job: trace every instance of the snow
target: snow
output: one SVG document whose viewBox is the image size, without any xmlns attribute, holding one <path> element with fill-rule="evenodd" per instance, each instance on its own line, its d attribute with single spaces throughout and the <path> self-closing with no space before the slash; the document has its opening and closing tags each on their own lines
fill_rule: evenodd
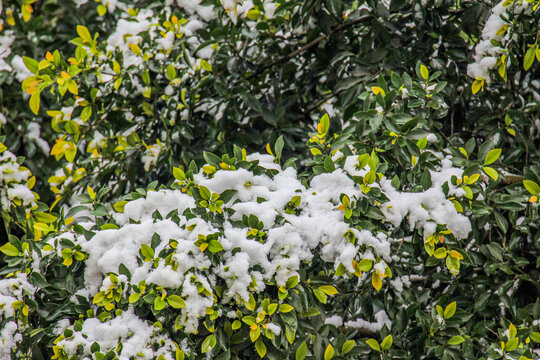
<svg viewBox="0 0 540 360">
<path fill-rule="evenodd" d="M 11 66 L 12 64 L 13 70 L 16 72 L 15 77 L 18 81 L 22 83 L 25 79 L 33 75 L 27 68 L 23 61 L 23 58 L 19 55 L 15 55 L 12 59 Z"/>
<path fill-rule="evenodd" d="M 344 326 L 350 328 L 361 329 L 366 330 L 372 332 L 379 332 L 385 324 L 390 330 L 392 323 L 388 316 L 384 310 L 380 310 L 374 315 L 376 322 L 370 322 L 362 319 L 358 319 L 351 321 L 345 322 Z"/>
<path fill-rule="evenodd" d="M 12 70 L 11 66 L 7 63 L 5 59 L 11 54 L 11 46 L 15 39 L 14 33 L 11 29 L 7 31 L 4 31 L 2 35 L 0 35 L 0 71 L 8 71 L 8 72 Z"/>
<path fill-rule="evenodd" d="M 223 211 L 224 223 L 220 226 L 199 217 L 185 216 L 186 212 L 195 207 L 195 199 L 180 190 L 149 191 L 146 197 L 128 202 L 123 213 L 112 214 L 120 229 L 99 230 L 88 242 L 83 236 L 74 234 L 73 239 L 88 256 L 84 275 L 85 287 L 79 294 L 92 297 L 100 290 L 106 290 L 110 287 L 109 273 L 118 273 L 121 263 L 131 272 L 130 284 L 146 283 L 166 288 L 178 289 L 187 306 L 179 311 L 184 332 L 196 332 L 199 320 L 214 303 L 213 290 L 219 278 L 225 283 L 222 300 L 226 304 L 232 299 L 240 303 L 248 301 L 251 293 L 262 292 L 270 281 L 282 287 L 291 276 L 298 276 L 301 265 L 317 256 L 337 267 L 340 263 L 353 273 L 353 260 L 382 258 L 390 262 L 390 240 L 385 234 L 352 228 L 345 222 L 343 211 L 337 209 L 341 194 L 345 193 L 353 202 L 363 193 L 343 169 L 315 176 L 307 189 L 299 180 L 293 167 L 282 170 L 271 155 L 251 154 L 247 159 L 258 160 L 263 168 L 278 170 L 277 174 L 255 174 L 249 170 L 241 168 L 233 171 L 219 170 L 209 176 L 202 171 L 194 175 L 194 183 L 218 194 L 229 189 L 237 190 L 229 203 L 222 205 L 234 211 Z M 206 251 L 202 253 L 195 241 L 215 233 L 223 249 L 218 266 L 212 265 Z M 251 228 L 237 226 L 244 216 L 256 215 L 263 224 L 264 237 L 250 235 Z M 153 244 L 157 261 L 141 262 L 141 246 Z M 301 200 L 295 213 L 285 213 L 289 203 L 297 195 Z M 156 256 L 163 251 L 172 254 L 168 261 Z M 374 267 L 384 273 L 387 265 L 384 261 Z M 356 239 L 354 245 L 343 235 L 350 232 Z M 161 214 L 162 220 L 152 217 L 156 211 Z M 172 239 L 178 244 L 172 249 L 169 244 Z M 174 218 L 166 218 L 173 210 L 176 214 Z M 200 285 L 207 289 L 207 293 L 199 291 Z M 152 241 L 157 235 L 159 242 Z"/>
<path fill-rule="evenodd" d="M 341 327 L 343 324 L 343 320 L 341 316 L 337 315 L 333 315 L 325 319 L 325 324 L 328 324 L 333 325 L 337 327 Z"/>
<path fill-rule="evenodd" d="M 43 139 L 41 137 L 41 131 L 40 126 L 37 122 L 32 122 L 28 125 L 27 130 L 26 137 L 34 142 L 35 142 L 38 147 L 44 154 L 49 155 L 50 151 L 50 147 L 48 143 Z"/>
<path fill-rule="evenodd" d="M 160 335 L 153 326 L 135 315 L 131 308 L 115 318 L 102 323 L 99 319 L 95 318 L 86 319 L 82 325 L 82 331 L 75 331 L 71 337 L 60 340 L 56 345 L 62 347 L 68 356 L 73 356 L 80 355 L 77 348 L 81 347 L 84 354 L 90 356 L 91 352 L 91 345 L 95 342 L 99 342 L 101 353 L 106 353 L 110 350 L 115 349 L 118 355 L 118 360 L 128 360 L 132 358 L 139 357 L 148 359 L 157 358 L 161 355 L 167 360 L 173 360 L 177 345 L 165 335 Z M 154 344 L 159 344 L 158 350 L 154 350 Z M 121 348 L 117 347 L 121 341 Z"/>
<path fill-rule="evenodd" d="M 489 83 L 490 80 L 489 71 L 495 67 L 497 63 L 499 55 L 506 51 L 505 44 L 509 41 L 510 35 L 510 30 L 504 31 L 497 34 L 502 27 L 506 24 L 502 17 L 511 18 L 511 14 L 517 15 L 524 11 L 529 5 L 527 1 L 515 2 L 510 2 L 503 0 L 493 7 L 490 15 L 486 22 L 482 31 L 482 38 L 475 47 L 475 62 L 467 66 L 467 75 L 476 79 L 482 79 Z M 500 42 L 501 46 L 494 45 L 492 41 Z"/>
<path fill-rule="evenodd" d="M 17 163 L 17 159 L 15 155 L 6 149 L 0 156 L 0 204 L 3 210 L 8 210 L 13 202 L 17 200 L 20 200 L 24 206 L 32 204 L 36 198 L 26 184 L 31 175 L 29 170 L 23 168 Z"/>
<path fill-rule="evenodd" d="M 430 171 L 432 182 L 432 187 L 425 191 L 416 193 L 402 192 L 397 191 L 392 185 L 390 181 L 385 179 L 381 180 L 381 189 L 388 198 L 390 200 L 384 204 L 381 209 L 387 220 L 394 226 L 398 227 L 406 217 L 411 230 L 415 228 L 424 228 L 424 239 L 434 233 L 437 224 L 445 224 L 459 240 L 467 237 L 471 230 L 471 225 L 467 217 L 457 211 L 451 201 L 447 199 L 441 188 L 444 183 L 448 182 L 449 186 L 449 195 L 461 196 L 465 194 L 462 189 L 454 187 L 450 181 L 452 175 L 461 178 L 463 170 L 451 167 L 451 161 L 444 158 L 441 162 L 441 167 L 436 171 Z"/>
</svg>

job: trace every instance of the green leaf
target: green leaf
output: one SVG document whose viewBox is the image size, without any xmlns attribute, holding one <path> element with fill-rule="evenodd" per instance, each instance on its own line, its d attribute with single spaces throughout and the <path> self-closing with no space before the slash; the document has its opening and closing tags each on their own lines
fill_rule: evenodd
<svg viewBox="0 0 540 360">
<path fill-rule="evenodd" d="M 276 141 L 274 147 L 276 159 L 281 159 L 281 156 L 284 145 L 283 135 L 281 135 Z"/>
<path fill-rule="evenodd" d="M 343 345 L 341 351 L 342 354 L 346 354 L 352 350 L 355 345 L 355 341 L 353 340 L 348 340 L 343 343 Z"/>
<path fill-rule="evenodd" d="M 0 247 L 0 251 L 6 255 L 11 256 L 17 256 L 21 253 L 20 252 L 15 246 L 10 243 L 7 243 Z"/>
<path fill-rule="evenodd" d="M 489 151 L 484 160 L 484 164 L 482 165 L 488 165 L 494 162 L 500 157 L 502 150 L 503 149 L 494 149 L 490 151 Z"/>
<path fill-rule="evenodd" d="M 203 156 L 205 160 L 208 164 L 213 166 L 217 168 L 219 168 L 219 164 L 221 163 L 221 159 L 216 155 L 210 152 L 204 151 L 203 154 Z"/>
<path fill-rule="evenodd" d="M 429 71 L 426 66 L 422 64 L 420 67 L 420 72 L 423 79 L 427 81 L 429 77 Z"/>
<path fill-rule="evenodd" d="M 296 352 L 295 359 L 298 360 L 302 360 L 306 357 L 308 349 L 306 342 L 305 341 L 301 343 Z"/>
<path fill-rule="evenodd" d="M 171 81 L 175 79 L 176 77 L 176 70 L 173 64 L 169 64 L 169 65 L 166 70 L 166 74 L 167 78 Z"/>
<path fill-rule="evenodd" d="M 523 67 L 526 71 L 527 70 L 530 68 L 534 61 L 536 50 L 536 46 L 533 46 L 529 48 L 525 54 L 523 62 Z"/>
<path fill-rule="evenodd" d="M 389 335 L 385 337 L 381 343 L 381 346 L 382 350 L 386 350 L 390 348 L 391 347 L 393 343 L 393 339 L 392 335 Z"/>
<path fill-rule="evenodd" d="M 219 252 L 223 250 L 223 246 L 222 245 L 219 241 L 215 240 L 211 240 L 209 243 L 208 248 L 210 252 L 215 253 Z"/>
<path fill-rule="evenodd" d="M 445 319 L 449 319 L 455 314 L 457 306 L 456 302 L 455 301 L 453 302 L 447 306 L 446 307 L 444 311 L 444 317 Z"/>
<path fill-rule="evenodd" d="M 525 187 L 532 195 L 536 195 L 540 194 L 540 187 L 536 182 L 529 180 L 524 180 L 523 183 Z"/>
<path fill-rule="evenodd" d="M 154 259 L 154 251 L 150 246 L 146 244 L 142 244 L 141 247 L 141 252 L 142 256 L 146 259 Z"/>
<path fill-rule="evenodd" d="M 370 339 L 366 340 L 366 342 L 371 348 L 377 351 L 381 351 L 379 344 L 375 339 Z"/>
<path fill-rule="evenodd" d="M 334 354 L 334 349 L 332 345 L 330 344 L 329 344 L 326 349 L 324 355 L 324 360 L 329 360 L 333 358 Z"/>
<path fill-rule="evenodd" d="M 465 340 L 462 336 L 456 335 L 458 336 L 454 336 L 448 340 L 448 345 L 458 345 L 465 341 Z"/>
<path fill-rule="evenodd" d="M 28 70 L 31 72 L 35 74 L 38 70 L 38 67 L 39 63 L 35 60 L 31 58 L 24 56 L 23 57 L 23 62 Z"/>
<path fill-rule="evenodd" d="M 185 301 L 179 296 L 177 295 L 171 295 L 167 297 L 167 301 L 170 306 L 176 309 L 180 309 L 185 307 L 186 305 Z"/>
</svg>

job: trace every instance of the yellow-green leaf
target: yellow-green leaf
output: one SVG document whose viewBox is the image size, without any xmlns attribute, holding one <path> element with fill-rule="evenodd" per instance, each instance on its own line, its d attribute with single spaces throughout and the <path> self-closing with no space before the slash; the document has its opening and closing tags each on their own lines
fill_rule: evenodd
<svg viewBox="0 0 540 360">
<path fill-rule="evenodd" d="M 530 68 L 534 61 L 536 50 L 536 45 L 531 47 L 530 47 L 525 54 L 523 63 L 523 67 L 526 71 L 527 70 Z"/>
<path fill-rule="evenodd" d="M 382 350 L 386 350 L 390 348 L 391 347 L 393 343 L 393 339 L 392 335 L 387 335 L 383 340 L 381 343 L 381 346 Z"/>
<path fill-rule="evenodd" d="M 454 336 L 448 340 L 448 345 L 458 345 L 465 341 L 465 340 L 462 336 L 456 335 L 458 336 Z"/>
<path fill-rule="evenodd" d="M 255 343 L 255 347 L 257 352 L 260 357 L 261 358 L 262 358 L 266 355 L 267 349 L 262 339 L 258 339 Z"/>
<path fill-rule="evenodd" d="M 506 343 L 505 350 L 506 352 L 510 352 L 516 349 L 519 344 L 519 338 L 516 337 L 511 339 Z"/>
<path fill-rule="evenodd" d="M 342 354 L 346 354 L 352 350 L 355 345 L 355 341 L 353 340 L 348 340 L 343 343 L 343 345 L 341 351 Z"/>
<path fill-rule="evenodd" d="M 283 304 L 279 306 L 279 312 L 283 313 L 287 313 L 293 310 L 294 309 L 293 306 L 292 306 L 288 304 Z"/>
<path fill-rule="evenodd" d="M 509 328 L 509 337 L 512 338 L 516 336 L 517 334 L 517 330 L 514 324 L 512 323 L 510 323 Z"/>
<path fill-rule="evenodd" d="M 167 301 L 170 306 L 176 309 L 180 309 L 185 307 L 186 305 L 185 301 L 179 296 L 177 295 L 171 295 L 167 297 Z"/>
<path fill-rule="evenodd" d="M 207 336 L 203 342 L 201 346 L 201 352 L 204 353 L 205 353 L 212 349 L 216 344 L 216 340 L 215 335 L 211 334 L 212 335 Z"/>
<path fill-rule="evenodd" d="M 437 258 L 438 259 L 442 259 L 446 258 L 447 252 L 446 248 L 442 247 L 441 247 L 434 251 L 433 256 Z"/>
<path fill-rule="evenodd" d="M 81 25 L 78 25 L 76 29 L 78 34 L 83 40 L 84 41 L 90 43 L 92 42 L 92 38 L 90 33 L 86 27 Z"/>
<path fill-rule="evenodd" d="M 296 352 L 295 359 L 298 360 L 302 360 L 306 357 L 308 349 L 306 342 L 305 341 L 301 343 Z"/>
<path fill-rule="evenodd" d="M 457 306 L 456 302 L 455 301 L 453 302 L 447 306 L 446 307 L 444 311 L 444 317 L 445 319 L 449 319 L 455 314 Z"/>
<path fill-rule="evenodd" d="M 57 218 L 56 216 L 43 212 L 34 212 L 34 215 L 37 221 L 48 224 L 54 222 Z"/>
<path fill-rule="evenodd" d="M 420 71 L 421 75 L 424 80 L 428 80 L 429 76 L 429 71 L 426 66 L 422 64 L 420 67 Z"/>
<path fill-rule="evenodd" d="M 0 247 L 0 251 L 6 255 L 11 256 L 17 256 L 21 253 L 20 252 L 15 246 L 10 243 L 7 243 Z"/>
<path fill-rule="evenodd" d="M 484 164 L 482 165 L 488 165 L 494 162 L 500 157 L 502 150 L 503 149 L 494 149 L 490 151 L 489 151 L 484 160 Z"/>
<path fill-rule="evenodd" d="M 371 348 L 377 351 L 379 351 L 381 350 L 379 345 L 378 342 L 374 339 L 370 339 L 366 340 L 366 342 Z"/>
<path fill-rule="evenodd" d="M 523 183 L 525 187 L 532 195 L 536 195 L 540 194 L 540 186 L 535 182 L 531 180 L 524 180 Z"/>
<path fill-rule="evenodd" d="M 496 181 L 498 178 L 498 172 L 494 169 L 490 167 L 484 166 L 483 168 L 484 172 L 494 180 Z"/>
<path fill-rule="evenodd" d="M 334 295 L 338 293 L 337 289 L 333 286 L 329 285 L 324 285 L 317 288 L 326 294 L 329 295 Z"/>
</svg>

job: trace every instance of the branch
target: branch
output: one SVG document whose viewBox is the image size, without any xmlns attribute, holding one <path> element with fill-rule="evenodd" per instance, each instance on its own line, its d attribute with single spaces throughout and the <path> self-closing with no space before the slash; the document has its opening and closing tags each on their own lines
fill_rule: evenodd
<svg viewBox="0 0 540 360">
<path fill-rule="evenodd" d="M 524 176 L 512 174 L 507 174 L 501 177 L 501 183 L 505 185 L 511 185 L 513 184 L 522 182 L 526 178 Z M 482 182 L 486 183 L 490 182 L 490 180 L 486 175 L 482 174 L 481 178 Z"/>
<path fill-rule="evenodd" d="M 344 23 L 334 28 L 327 34 L 323 34 L 314 39 L 302 47 L 289 53 L 281 58 L 274 61 L 266 65 L 261 65 L 256 71 L 249 75 L 246 79 L 248 80 L 259 75 L 269 68 L 274 66 L 285 62 L 293 58 L 316 45 L 323 40 L 328 38 L 334 34 L 354 25 L 358 24 L 371 18 L 371 15 L 365 15 L 353 21 Z"/>
</svg>

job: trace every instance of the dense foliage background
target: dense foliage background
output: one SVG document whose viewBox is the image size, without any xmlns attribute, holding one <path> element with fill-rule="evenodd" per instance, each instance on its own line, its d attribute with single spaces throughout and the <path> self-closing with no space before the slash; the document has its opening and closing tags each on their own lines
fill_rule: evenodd
<svg viewBox="0 0 540 360">
<path fill-rule="evenodd" d="M 539 205 L 540 187 L 540 97 L 539 0 L 467 1 L 222 0 L 108 1 L 7 0 L 0 4 L 0 199 L 2 242 L 0 260 L 0 357 L 16 359 L 107 359 L 260 358 L 533 359 L 540 358 Z"/>
</svg>

